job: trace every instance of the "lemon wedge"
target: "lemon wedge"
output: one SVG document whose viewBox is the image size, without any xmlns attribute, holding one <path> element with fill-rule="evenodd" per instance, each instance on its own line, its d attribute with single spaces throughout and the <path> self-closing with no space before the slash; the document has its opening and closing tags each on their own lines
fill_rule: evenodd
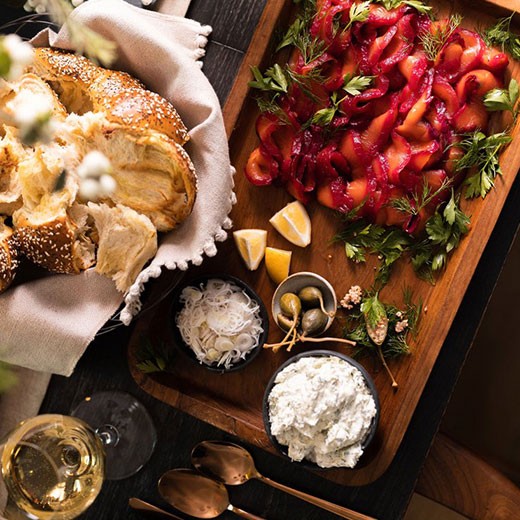
<svg viewBox="0 0 520 520">
<path fill-rule="evenodd" d="M 281 283 L 289 274 L 292 252 L 271 247 L 267 247 L 265 251 L 265 263 L 269 277 L 277 284 Z"/>
<path fill-rule="evenodd" d="M 308 214 L 302 203 L 297 201 L 288 204 L 274 215 L 269 221 L 278 232 L 286 239 L 293 244 L 301 247 L 305 247 L 311 243 L 311 222 Z"/>
<path fill-rule="evenodd" d="M 267 237 L 267 231 L 259 229 L 244 229 L 233 232 L 233 235 L 237 249 L 249 270 L 256 270 L 260 264 L 265 254 Z"/>
</svg>

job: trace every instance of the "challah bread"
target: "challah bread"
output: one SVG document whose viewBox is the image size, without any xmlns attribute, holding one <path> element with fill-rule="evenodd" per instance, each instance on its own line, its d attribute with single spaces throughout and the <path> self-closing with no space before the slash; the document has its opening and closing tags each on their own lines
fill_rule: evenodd
<svg viewBox="0 0 520 520">
<path fill-rule="evenodd" d="M 19 264 L 18 259 L 18 250 L 16 242 L 16 238 L 11 228 L 5 224 L 5 219 L 0 217 L 0 293 L 7 289 L 14 279 Z"/>
<path fill-rule="evenodd" d="M 142 215 L 131 209 L 121 205 L 110 207 L 105 204 L 97 204 L 90 202 L 87 208 L 94 219 L 98 237 L 97 260 L 95 270 L 101 274 L 111 277 L 114 281 L 118 290 L 124 293 L 128 290 L 147 261 L 154 257 L 157 251 L 157 233 L 155 227 L 146 216 Z"/>
<path fill-rule="evenodd" d="M 16 230 L 17 244 L 21 253 L 35 264 L 39 265 L 52 272 L 74 274 L 91 267 L 95 262 L 95 245 L 89 237 L 90 229 L 87 223 L 88 213 L 86 206 L 75 203 L 69 207 L 63 207 L 62 202 L 50 196 L 42 198 L 42 203 L 32 210 L 21 208 L 14 213 L 13 220 Z"/>
<path fill-rule="evenodd" d="M 181 145 L 187 142 L 189 138 L 186 128 L 173 106 L 166 100 L 157 94 L 147 90 L 141 82 L 126 73 L 100 68 L 84 57 L 67 52 L 49 48 L 37 48 L 35 52 L 34 62 L 30 69 L 49 83 L 69 112 L 81 114 L 88 112 L 103 112 L 111 122 L 132 128 L 137 131 L 154 130 L 163 133 Z"/>
<path fill-rule="evenodd" d="M 10 215 L 22 205 L 21 194 L 21 188 L 17 174 L 20 161 L 23 160 L 25 154 L 24 149 L 15 136 L 15 130 L 10 127 L 4 127 L 4 135 L 0 140 L 0 215 Z"/>
<path fill-rule="evenodd" d="M 148 130 L 136 130 L 109 122 L 103 114 L 86 114 L 82 116 L 70 115 L 67 121 L 68 140 L 75 143 L 78 150 L 77 155 L 82 158 L 88 151 L 97 150 L 104 154 L 110 161 L 113 169 L 111 175 L 116 180 L 117 186 L 114 192 L 105 202 L 125 205 L 148 217 L 159 231 L 163 232 L 171 230 L 191 213 L 196 195 L 196 178 L 193 166 L 189 157 L 183 148 L 163 134 Z"/>
</svg>

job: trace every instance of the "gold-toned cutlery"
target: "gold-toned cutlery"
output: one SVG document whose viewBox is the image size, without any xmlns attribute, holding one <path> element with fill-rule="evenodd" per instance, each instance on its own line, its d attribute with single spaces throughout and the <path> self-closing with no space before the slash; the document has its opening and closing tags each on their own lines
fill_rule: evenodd
<svg viewBox="0 0 520 520">
<path fill-rule="evenodd" d="M 129 499 L 129 506 L 133 509 L 138 512 L 147 514 L 151 513 L 158 517 L 168 518 L 174 520 L 182 520 L 181 518 L 170 513 L 154 505 L 137 498 L 133 497 Z"/>
<path fill-rule="evenodd" d="M 216 517 L 228 510 L 248 520 L 266 520 L 260 517 L 233 506 L 230 502 L 228 493 L 224 485 L 193 470 L 187 469 L 175 469 L 166 472 L 160 479 L 158 485 L 159 492 L 163 499 L 175 508 L 193 517 L 207 519 Z"/>
<path fill-rule="evenodd" d="M 227 485 L 238 485 L 243 484 L 254 477 L 275 488 L 288 493 L 348 520 L 377 520 L 372 517 L 354 511 L 289 487 L 272 480 L 259 473 L 249 452 L 240 446 L 232 443 L 221 441 L 203 441 L 194 447 L 191 456 L 193 466 L 202 473 Z"/>
</svg>

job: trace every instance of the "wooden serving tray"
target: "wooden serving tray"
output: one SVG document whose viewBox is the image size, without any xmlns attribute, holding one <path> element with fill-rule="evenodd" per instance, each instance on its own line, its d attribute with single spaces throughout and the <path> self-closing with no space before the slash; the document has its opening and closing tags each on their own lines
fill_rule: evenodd
<svg viewBox="0 0 520 520">
<path fill-rule="evenodd" d="M 471 230 L 451 258 L 445 271 L 434 286 L 419 280 L 406 262 L 401 262 L 396 268 L 387 287 L 381 293 L 381 300 L 400 304 L 404 284 L 412 289 L 415 300 L 422 300 L 424 308 L 412 354 L 389 363 L 399 383 L 399 389 L 394 391 L 386 374 L 374 358 L 365 358 L 361 361 L 374 378 L 381 402 L 381 421 L 375 440 L 354 470 L 326 470 L 319 475 L 345 485 L 366 485 L 382 475 L 395 455 L 481 255 L 496 222 L 520 165 L 520 139 L 517 126 L 514 131 L 514 140 L 504 153 L 502 159 L 504 175 L 496 181 L 496 188 L 483 200 L 464 201 L 464 210 L 472 216 Z M 330 245 L 330 238 L 338 231 L 339 221 L 332 211 L 314 204 L 308 206 L 313 228 L 311 245 L 304 249 L 293 246 L 276 233 L 268 222 L 269 218 L 291 199 L 283 190 L 274 187 L 258 188 L 248 183 L 242 172 L 249 153 L 257 144 L 255 121 L 258 114 L 253 96 L 249 94 L 247 84 L 250 78 L 249 65 L 267 66 L 272 60 L 272 44 L 277 22 L 286 26 L 291 13 L 292 0 L 269 0 L 224 110 L 232 161 L 236 168 L 236 190 L 238 202 L 231 213 L 235 228 L 263 228 L 268 230 L 268 245 L 293 251 L 291 272 L 313 271 L 327 278 L 334 286 L 340 299 L 353 283 L 369 289 L 373 281 L 374 258 L 365 265 L 355 265 L 346 260 L 342 244 Z M 129 347 L 129 361 L 133 377 L 144 390 L 157 398 L 255 445 L 274 451 L 266 435 L 262 420 L 262 398 L 266 384 L 273 373 L 290 355 L 285 352 L 263 351 L 257 359 L 241 371 L 220 375 L 210 372 L 178 353 L 172 373 L 145 375 L 135 368 L 135 352 L 143 336 L 172 343 L 169 312 L 170 302 L 166 299 L 154 314 L 149 313 L 138 321 Z M 255 272 L 246 271 L 231 239 L 221 245 L 216 257 L 206 259 L 201 267 L 191 269 L 188 276 L 210 273 L 226 272 L 239 277 L 256 289 L 269 310 L 275 285 L 268 277 L 263 265 Z M 463 25 L 472 28 L 495 23 L 493 18 L 507 15 L 506 7 L 520 11 L 520 1 L 506 0 L 451 2 L 440 0 L 436 5 L 441 15 L 447 15 L 453 10 L 464 15 Z M 281 332 L 271 319 L 269 339 L 272 343 L 281 338 Z M 509 69 L 511 75 L 520 80 L 520 65 L 512 62 Z M 331 335 L 341 334 L 341 311 L 331 331 Z M 337 344 L 322 343 L 318 347 L 349 351 Z M 293 353 L 313 349 L 312 345 L 294 347 Z"/>
</svg>

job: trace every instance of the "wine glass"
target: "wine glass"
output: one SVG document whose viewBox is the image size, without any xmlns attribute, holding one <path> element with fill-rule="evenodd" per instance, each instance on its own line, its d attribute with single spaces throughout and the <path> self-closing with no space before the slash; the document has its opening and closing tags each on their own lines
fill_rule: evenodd
<svg viewBox="0 0 520 520">
<path fill-rule="evenodd" d="M 72 416 L 54 414 L 40 415 L 22 422 L 9 436 L 1 448 L 1 471 L 8 493 L 8 518 L 68 520 L 75 518 L 87 509 L 98 495 L 104 479 L 115 480 L 126 478 L 136 473 L 149 459 L 154 449 L 157 437 L 154 425 L 144 406 L 132 396 L 124 392 L 106 391 L 85 397 L 72 412 Z"/>
<path fill-rule="evenodd" d="M 8 492 L 9 500 L 7 512 L 8 518 L 17 518 L 67 520 L 75 518 L 90 506 L 100 491 L 104 477 L 105 457 L 102 441 L 89 426 L 80 419 L 56 414 L 48 414 L 35 417 L 22 422 L 8 437 L 3 446 L 1 457 L 2 475 Z"/>
</svg>

